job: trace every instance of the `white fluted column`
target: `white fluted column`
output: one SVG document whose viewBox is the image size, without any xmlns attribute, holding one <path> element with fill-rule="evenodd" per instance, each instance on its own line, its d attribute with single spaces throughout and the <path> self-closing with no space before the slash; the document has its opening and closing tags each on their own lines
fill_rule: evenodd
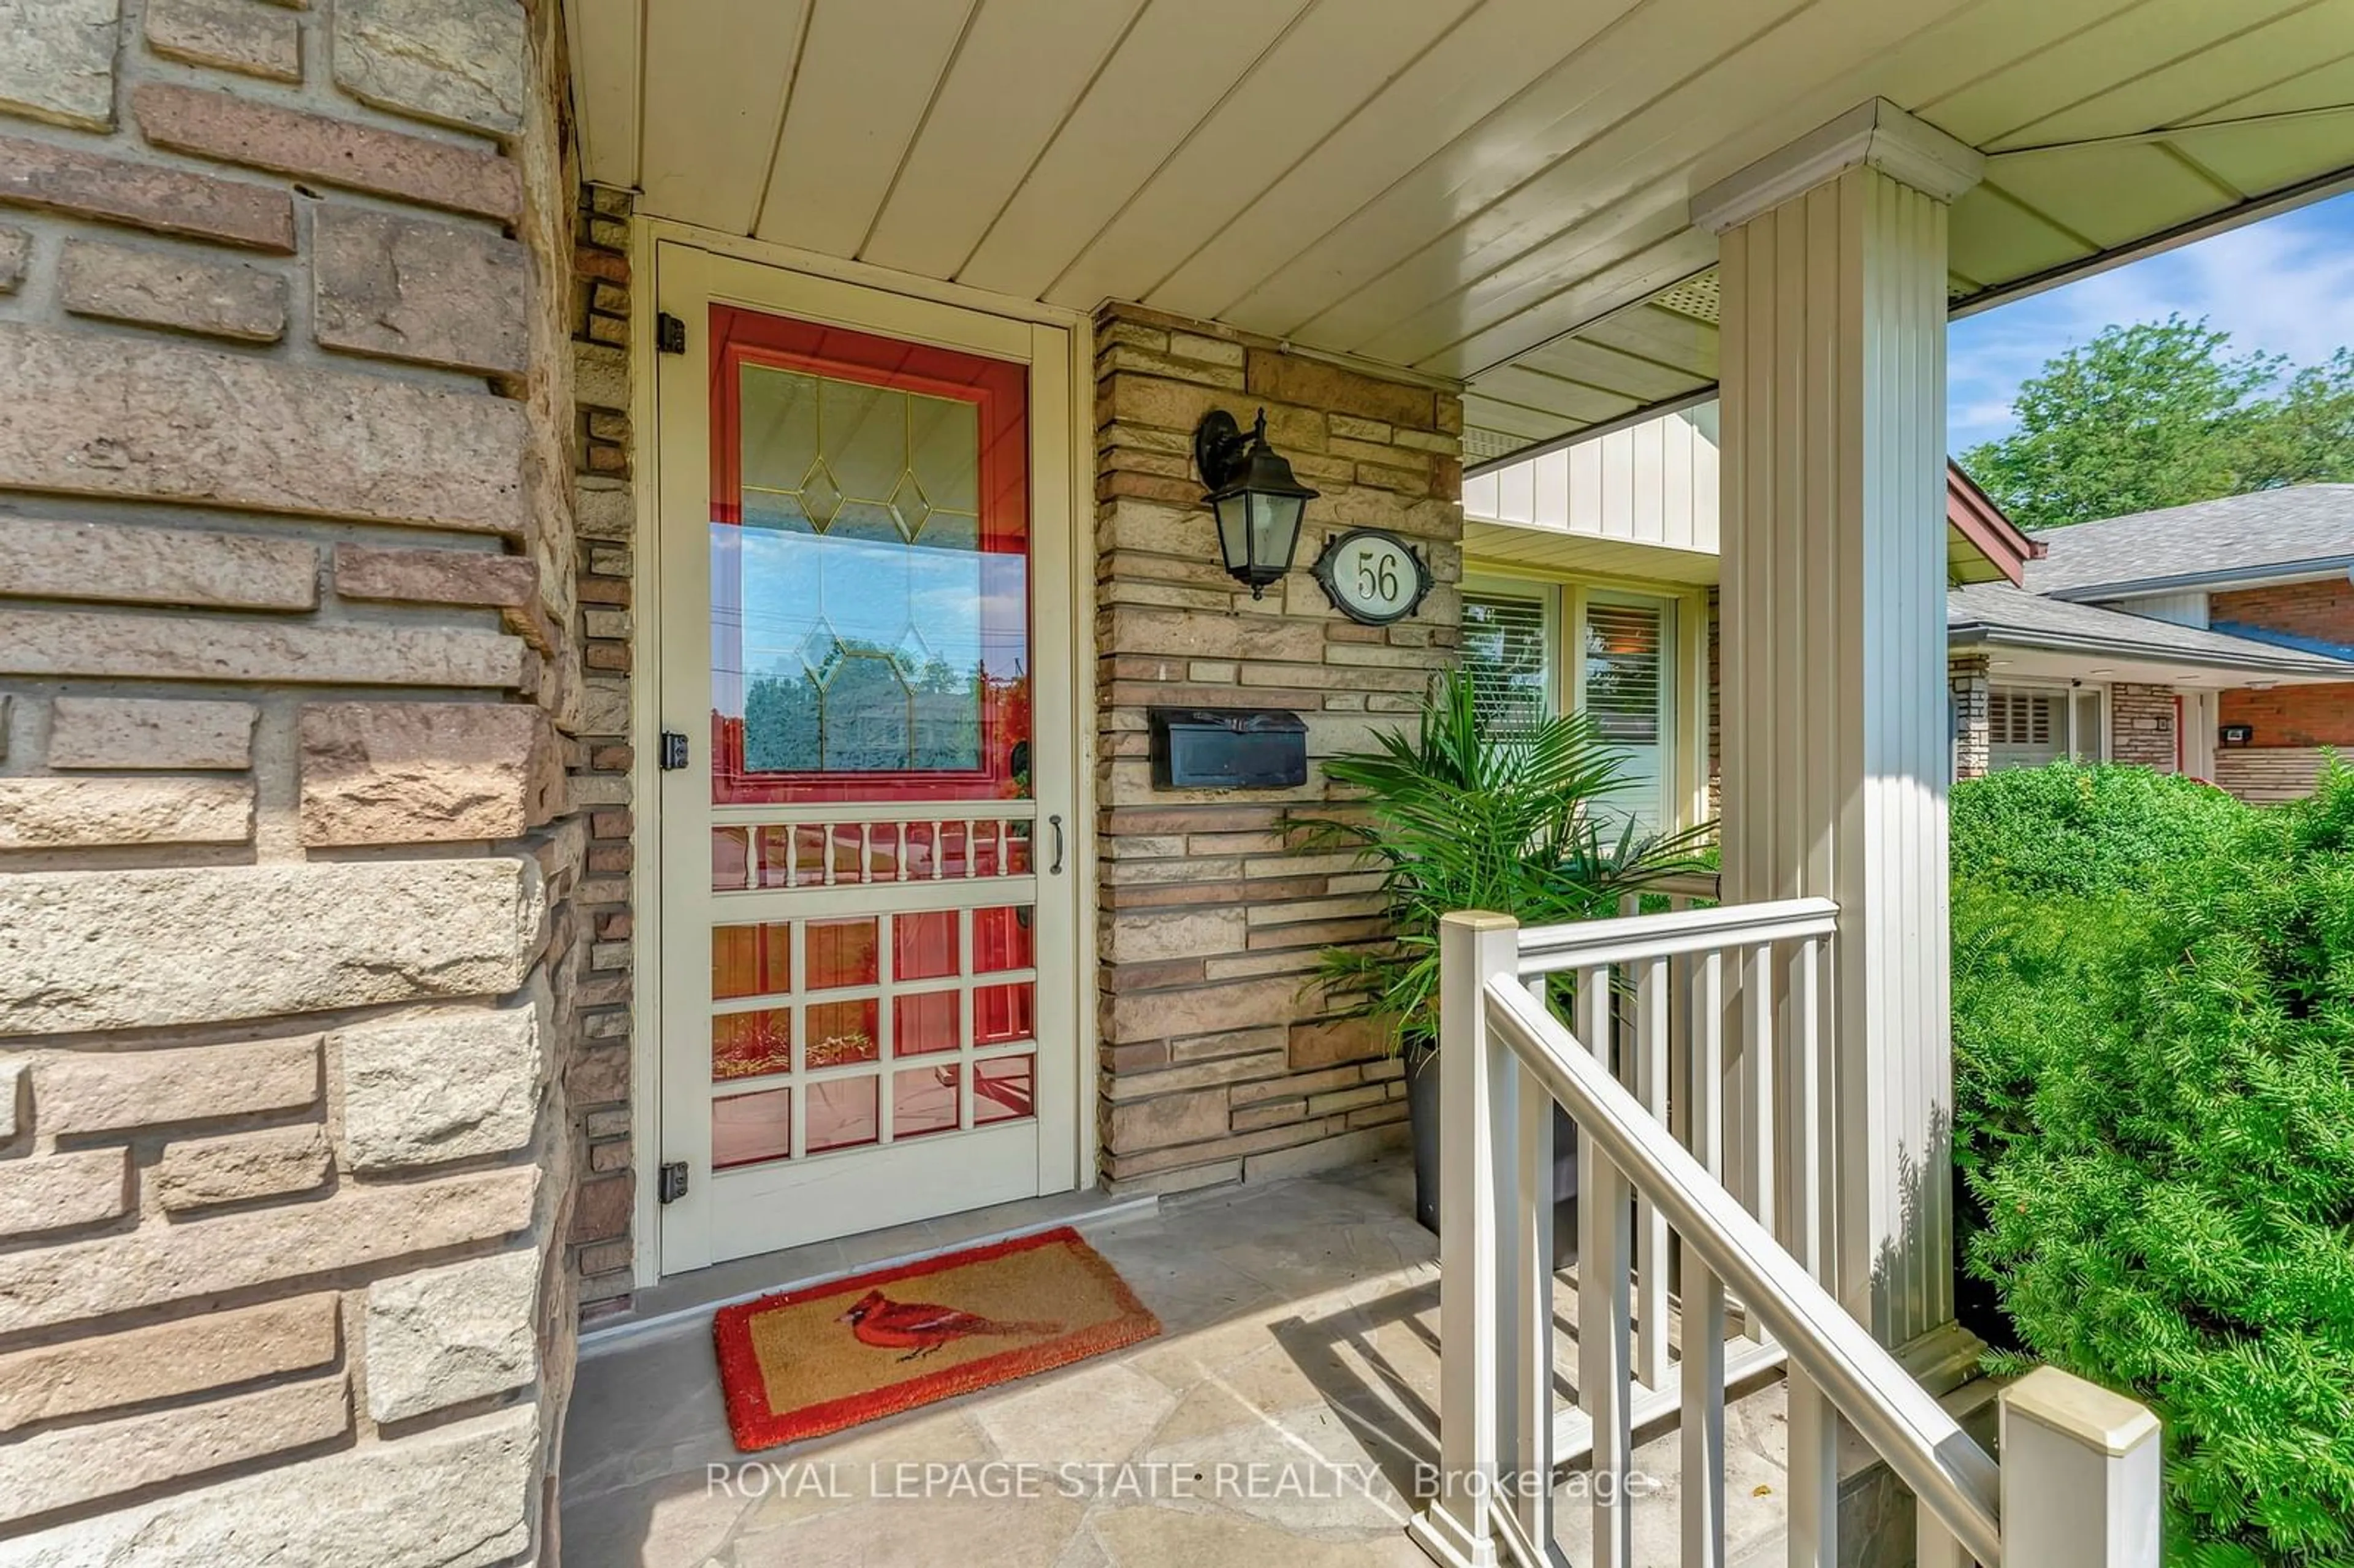
<svg viewBox="0 0 2354 1568">
<path fill-rule="evenodd" d="M 1948 745 L 1944 506 L 1946 204 L 1979 177 L 1978 154 L 1882 101 L 1873 101 L 1696 197 L 1692 217 L 1721 233 L 1723 800 L 1726 895 L 1744 901 L 1819 894 L 1840 903 L 1840 938 L 1825 980 L 1834 1030 L 1823 1070 L 1829 1161 L 1818 1213 L 1789 1203 L 1781 1231 L 1883 1342 L 1900 1345 L 1952 1319 L 1946 774 Z"/>
</svg>

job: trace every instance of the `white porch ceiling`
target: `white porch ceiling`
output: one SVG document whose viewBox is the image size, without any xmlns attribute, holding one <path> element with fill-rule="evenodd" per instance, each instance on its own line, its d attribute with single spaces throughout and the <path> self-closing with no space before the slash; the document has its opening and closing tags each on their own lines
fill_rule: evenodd
<svg viewBox="0 0 2354 1568">
<path fill-rule="evenodd" d="M 1883 96 L 1989 154 L 1988 176 L 1952 214 L 1952 295 L 1961 310 L 2334 188 L 2354 172 L 2354 0 L 565 0 L 587 176 L 641 192 L 643 212 L 1076 310 L 1113 296 L 1469 383 L 1467 460 L 1485 461 L 1706 393 L 1715 378 L 1714 238 L 1685 220 L 1690 196 L 1869 97 Z"/>
</svg>

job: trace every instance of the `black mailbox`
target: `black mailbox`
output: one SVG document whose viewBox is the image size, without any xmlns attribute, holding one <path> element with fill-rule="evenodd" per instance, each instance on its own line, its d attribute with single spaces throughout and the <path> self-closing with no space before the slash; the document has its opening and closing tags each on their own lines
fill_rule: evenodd
<svg viewBox="0 0 2354 1568">
<path fill-rule="evenodd" d="M 1208 710 L 1154 708 L 1150 713 L 1154 784 L 1160 789 L 1284 789 L 1304 785 L 1307 774 L 1306 726 L 1295 714 L 1271 710 Z"/>
<path fill-rule="evenodd" d="M 2222 725 L 2220 729 L 2220 739 L 2221 744 L 2228 747 L 2245 747 L 2251 745 L 2253 740 L 2253 726 L 2244 724 Z"/>
</svg>

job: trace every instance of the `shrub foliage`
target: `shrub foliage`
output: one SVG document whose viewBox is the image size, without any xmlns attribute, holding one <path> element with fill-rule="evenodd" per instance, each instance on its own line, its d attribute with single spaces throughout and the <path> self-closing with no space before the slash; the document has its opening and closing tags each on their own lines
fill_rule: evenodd
<svg viewBox="0 0 2354 1568">
<path fill-rule="evenodd" d="M 2333 768 L 2313 800 L 2256 810 L 2199 787 L 2122 769 L 2058 768 L 1967 783 L 1955 791 L 1956 1149 L 1966 1184 L 1966 1266 L 1993 1287 L 2024 1351 L 2148 1402 L 2168 1428 L 2168 1562 L 2195 1568 L 2354 1564 L 2354 772 Z"/>
</svg>

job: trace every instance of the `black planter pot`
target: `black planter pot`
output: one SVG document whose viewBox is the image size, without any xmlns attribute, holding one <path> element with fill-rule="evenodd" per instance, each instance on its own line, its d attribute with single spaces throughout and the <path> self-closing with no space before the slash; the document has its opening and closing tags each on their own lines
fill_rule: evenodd
<svg viewBox="0 0 2354 1568">
<path fill-rule="evenodd" d="M 1416 1178 L 1416 1218 L 1422 1226 L 1436 1234 L 1439 1230 L 1440 1184 L 1440 1070 L 1437 1052 L 1427 1052 L 1407 1059 L 1408 1102 Z M 1575 1256 L 1575 1221 L 1577 1187 L 1577 1130 L 1564 1111 L 1557 1104 L 1553 1108 L 1553 1145 L 1554 1256 L 1564 1262 Z"/>
</svg>

